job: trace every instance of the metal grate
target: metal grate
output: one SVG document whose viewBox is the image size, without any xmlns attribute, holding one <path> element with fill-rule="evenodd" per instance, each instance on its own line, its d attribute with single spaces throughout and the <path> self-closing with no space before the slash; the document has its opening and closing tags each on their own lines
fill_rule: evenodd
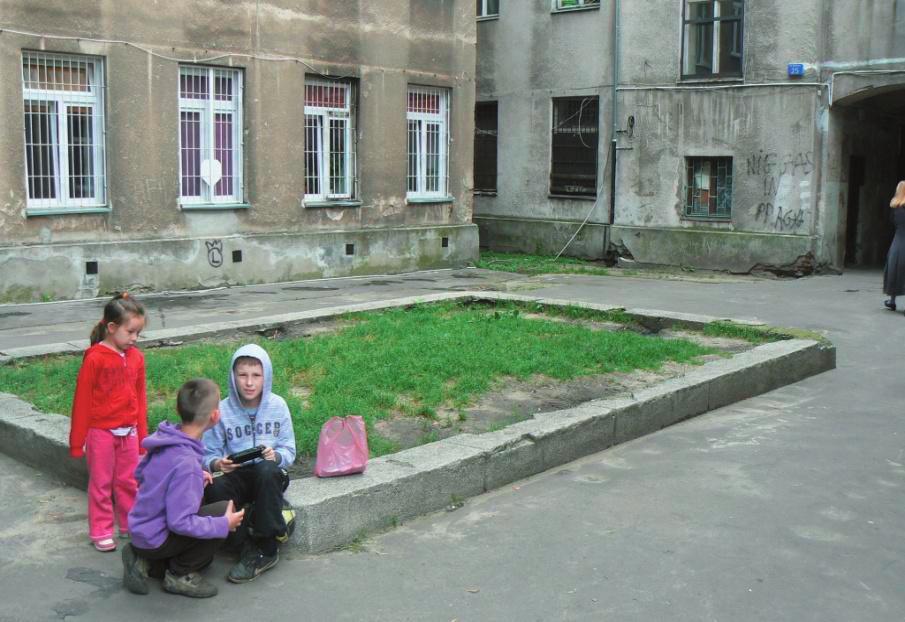
<svg viewBox="0 0 905 622">
<path fill-rule="evenodd" d="M 355 111 L 352 83 L 306 78 L 305 90 L 305 200 L 352 199 L 355 195 L 356 148 Z"/>
<path fill-rule="evenodd" d="M 697 217 L 727 219 L 731 218 L 732 182 L 732 157 L 724 157 L 704 158 L 700 157 L 687 157 L 686 162 L 686 181 L 685 185 L 686 205 L 685 214 L 689 217 Z"/>
<path fill-rule="evenodd" d="M 474 190 L 478 192 L 497 192 L 497 149 L 498 127 L 498 102 L 492 102 L 478 102 L 475 106 L 474 169 L 473 167 Z"/>
<path fill-rule="evenodd" d="M 597 159 L 599 131 L 598 126 L 598 97 L 577 97 L 575 98 L 553 98 L 553 111 L 551 149 L 551 173 L 550 190 L 551 194 L 595 197 L 597 193 Z"/>
<path fill-rule="evenodd" d="M 102 59 L 92 57 L 24 51 L 22 59 L 26 185 L 28 194 L 27 206 L 31 208 L 66 208 L 104 205 L 106 193 L 104 133 L 104 88 Z"/>
<path fill-rule="evenodd" d="M 415 86 L 409 86 L 407 101 L 408 151 L 407 196 L 411 198 L 445 197 L 448 193 L 448 166 L 447 162 L 449 131 L 449 89 Z"/>
<path fill-rule="evenodd" d="M 240 202 L 243 196 L 242 175 L 242 76 L 240 70 L 193 66 L 180 66 L 179 94 L 180 128 L 179 136 L 180 164 L 180 195 L 182 203 L 225 203 Z"/>
</svg>

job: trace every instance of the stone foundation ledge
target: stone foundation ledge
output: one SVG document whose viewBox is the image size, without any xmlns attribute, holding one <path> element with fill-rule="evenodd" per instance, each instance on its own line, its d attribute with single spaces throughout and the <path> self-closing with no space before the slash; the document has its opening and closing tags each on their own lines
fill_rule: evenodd
<svg viewBox="0 0 905 622">
<path fill-rule="evenodd" d="M 791 339 L 764 344 L 730 358 L 713 361 L 626 397 L 595 400 L 567 410 L 542 413 L 499 431 L 477 435 L 464 434 L 371 460 L 365 474 L 338 478 L 294 480 L 285 494 L 299 514 L 293 542 L 301 552 L 318 553 L 341 547 L 366 534 L 389 527 L 615 445 L 643 436 L 694 416 L 793 383 L 835 367 L 835 348 L 829 343 L 806 339 Z M 0 393 L 0 451 L 76 486 L 84 488 L 88 479 L 84 461 L 68 458 L 69 417 L 41 413 L 13 395 Z M 147 347 L 205 336 L 234 335 L 238 331 L 272 330 L 288 323 L 317 321 L 351 312 L 386 309 L 419 303 L 453 300 L 516 300 L 552 305 L 576 305 L 572 302 L 490 292 L 457 292 L 374 302 L 249 320 L 150 332 L 142 343 Z M 721 318 L 636 309 L 623 310 L 635 319 L 664 328 L 674 325 L 700 327 Z M 81 350 L 83 343 L 18 348 L 1 353 L 11 360 L 51 353 Z M 605 311 L 623 307 L 581 303 L 582 307 Z"/>
</svg>

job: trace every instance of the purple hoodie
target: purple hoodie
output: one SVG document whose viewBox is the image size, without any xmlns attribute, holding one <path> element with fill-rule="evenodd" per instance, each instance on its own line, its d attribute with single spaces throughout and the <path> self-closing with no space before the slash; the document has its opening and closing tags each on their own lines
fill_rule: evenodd
<svg viewBox="0 0 905 622">
<path fill-rule="evenodd" d="M 203 497 L 202 459 L 204 455 L 204 446 L 200 440 L 194 439 L 182 432 L 179 427 L 168 422 L 162 422 L 155 433 L 144 439 L 142 446 L 147 450 L 147 454 L 138 466 L 135 473 L 139 488 L 133 508 L 129 513 L 129 525 L 133 543 L 137 547 L 145 549 L 156 549 L 163 545 L 170 532 L 200 539 L 226 538 L 229 532 L 228 518 L 224 517 L 198 516 Z"/>
</svg>

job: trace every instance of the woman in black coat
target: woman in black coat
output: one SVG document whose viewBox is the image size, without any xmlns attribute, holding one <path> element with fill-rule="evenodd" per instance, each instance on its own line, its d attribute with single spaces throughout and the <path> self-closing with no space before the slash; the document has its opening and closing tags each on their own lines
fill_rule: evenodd
<svg viewBox="0 0 905 622">
<path fill-rule="evenodd" d="M 884 304 L 890 310 L 896 311 L 896 296 L 905 295 L 905 181 L 900 181 L 897 186 L 895 194 L 889 203 L 892 210 L 892 217 L 895 227 L 895 234 L 888 253 L 884 273 L 883 291 L 890 297 Z"/>
</svg>

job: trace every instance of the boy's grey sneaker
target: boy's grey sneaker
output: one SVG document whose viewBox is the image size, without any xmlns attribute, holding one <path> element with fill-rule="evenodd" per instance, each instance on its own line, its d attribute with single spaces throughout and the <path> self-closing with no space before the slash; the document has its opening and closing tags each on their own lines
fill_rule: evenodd
<svg viewBox="0 0 905 622">
<path fill-rule="evenodd" d="M 175 575 L 170 570 L 166 570 L 163 583 L 163 589 L 168 592 L 195 598 L 206 598 L 215 596 L 218 592 L 217 587 L 213 585 L 203 578 L 200 573 L 195 572 L 184 575 Z"/>
<path fill-rule="evenodd" d="M 148 573 L 149 565 L 147 560 L 137 555 L 130 542 L 124 546 L 122 550 L 123 574 L 123 582 L 125 587 L 132 593 L 145 595 L 149 593 L 148 581 Z"/>
<path fill-rule="evenodd" d="M 279 560 L 279 550 L 272 556 L 266 556 L 255 547 L 248 547 L 239 562 L 232 567 L 228 574 L 227 579 L 234 583 L 245 583 L 251 581 L 264 572 L 276 566 Z"/>
</svg>

